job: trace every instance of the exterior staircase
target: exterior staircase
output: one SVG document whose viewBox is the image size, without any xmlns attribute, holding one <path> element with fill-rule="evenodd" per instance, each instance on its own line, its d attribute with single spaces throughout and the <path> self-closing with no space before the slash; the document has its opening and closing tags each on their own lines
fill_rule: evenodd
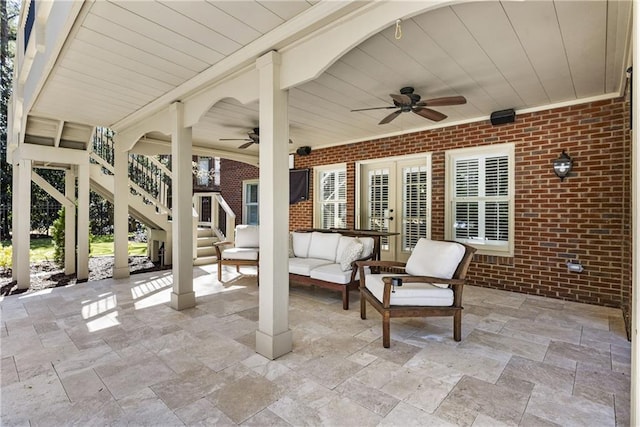
<svg viewBox="0 0 640 427">
<path fill-rule="evenodd" d="M 171 170 L 155 157 L 136 154 L 129 154 L 129 191 L 128 203 L 129 215 L 148 227 L 148 256 L 156 262 L 159 256 L 158 249 L 161 243 L 170 242 L 172 230 L 171 215 Z M 203 193 L 194 195 L 194 265 L 204 265 L 216 262 L 214 243 L 225 239 L 225 233 L 218 228 L 218 211 L 221 206 L 226 213 L 226 224 L 235 224 L 235 216 L 219 193 Z M 113 162 L 113 133 L 107 128 L 97 128 L 90 156 L 90 188 L 105 199 L 113 203 L 115 184 Z M 205 200 L 210 208 L 207 218 L 203 218 L 202 204 Z M 172 259 L 162 259 L 164 264 L 170 264 Z"/>
</svg>

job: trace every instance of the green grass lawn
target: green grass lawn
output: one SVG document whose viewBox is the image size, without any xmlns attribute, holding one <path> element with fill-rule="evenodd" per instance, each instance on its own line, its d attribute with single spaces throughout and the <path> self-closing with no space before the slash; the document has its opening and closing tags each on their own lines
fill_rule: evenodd
<svg viewBox="0 0 640 427">
<path fill-rule="evenodd" d="M 47 260 L 52 261 L 54 252 L 53 242 L 51 238 L 36 238 L 30 240 L 30 261 L 33 263 Z M 105 256 L 114 254 L 113 243 L 113 235 L 107 235 L 105 236 L 95 236 L 90 244 L 91 256 Z M 128 255 L 146 255 L 147 244 L 129 241 L 128 244 Z M 1 244 L 5 247 L 11 247 L 11 241 L 2 241 Z"/>
</svg>

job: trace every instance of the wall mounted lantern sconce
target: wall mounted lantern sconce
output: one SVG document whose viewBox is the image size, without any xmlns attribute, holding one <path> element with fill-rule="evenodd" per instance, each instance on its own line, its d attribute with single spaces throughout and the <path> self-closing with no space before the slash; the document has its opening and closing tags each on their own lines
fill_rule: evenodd
<svg viewBox="0 0 640 427">
<path fill-rule="evenodd" d="M 556 175 L 563 181 L 566 176 L 568 175 L 572 168 L 572 160 L 567 153 L 563 150 L 561 155 L 558 158 L 553 160 L 553 168 Z"/>
</svg>

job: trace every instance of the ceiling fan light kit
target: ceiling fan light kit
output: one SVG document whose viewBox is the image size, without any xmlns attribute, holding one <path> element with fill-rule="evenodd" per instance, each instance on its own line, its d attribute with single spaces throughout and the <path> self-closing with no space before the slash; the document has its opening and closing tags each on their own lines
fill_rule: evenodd
<svg viewBox="0 0 640 427">
<path fill-rule="evenodd" d="M 385 124 L 391 122 L 402 113 L 407 112 L 412 112 L 430 120 L 438 122 L 448 117 L 445 114 L 427 107 L 438 106 L 461 105 L 467 102 L 465 97 L 461 96 L 452 96 L 428 99 L 421 101 L 421 95 L 414 93 L 414 87 L 404 87 L 400 89 L 400 94 L 390 94 L 394 104 L 393 106 L 377 107 L 350 110 L 353 112 L 381 109 L 393 109 L 397 108 L 397 110 L 388 115 L 381 120 L 378 124 Z"/>
</svg>

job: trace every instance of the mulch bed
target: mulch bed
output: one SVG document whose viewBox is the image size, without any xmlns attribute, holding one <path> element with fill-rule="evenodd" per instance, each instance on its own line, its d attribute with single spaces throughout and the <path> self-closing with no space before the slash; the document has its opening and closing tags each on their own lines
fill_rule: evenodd
<svg viewBox="0 0 640 427">
<path fill-rule="evenodd" d="M 11 279 L 11 269 L 6 269 L 0 268 L 0 296 L 6 296 L 37 291 L 48 288 L 53 288 L 82 282 L 84 281 L 78 281 L 75 275 L 65 275 L 63 268 L 51 261 L 44 261 L 30 265 L 30 287 L 27 289 L 17 289 L 17 283 Z M 114 261 L 114 256 L 89 257 L 89 275 L 88 280 L 93 281 L 111 278 Z M 145 256 L 130 256 L 129 259 L 130 274 L 161 270 L 160 264 L 151 262 L 149 258 Z"/>
</svg>

